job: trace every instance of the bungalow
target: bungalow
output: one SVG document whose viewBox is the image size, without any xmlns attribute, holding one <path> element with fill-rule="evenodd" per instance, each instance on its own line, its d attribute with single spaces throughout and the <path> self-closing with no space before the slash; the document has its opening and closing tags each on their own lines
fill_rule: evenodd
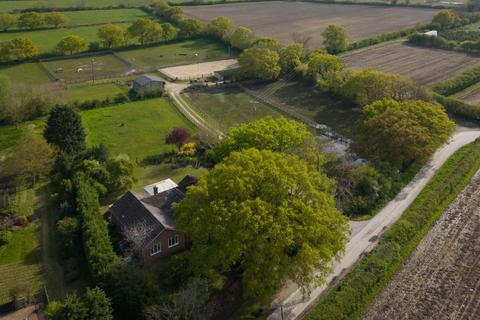
<svg viewBox="0 0 480 320">
<path fill-rule="evenodd" d="M 185 236 L 177 231 L 174 222 L 173 215 L 172 204 L 180 201 L 184 198 L 187 188 L 197 182 L 196 178 L 191 176 L 187 176 L 177 185 L 169 179 L 160 182 L 146 187 L 144 193 L 129 191 L 125 194 L 109 208 L 112 224 L 117 227 L 121 234 L 126 238 L 132 233 L 141 239 L 137 239 L 141 256 L 146 260 L 156 260 L 170 255 L 181 250 L 185 247 Z M 141 229 L 142 232 L 132 231 Z"/>
</svg>

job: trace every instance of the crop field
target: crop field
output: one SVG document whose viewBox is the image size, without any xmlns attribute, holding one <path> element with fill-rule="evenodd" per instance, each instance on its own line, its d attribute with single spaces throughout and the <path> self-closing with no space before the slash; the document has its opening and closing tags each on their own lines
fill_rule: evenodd
<svg viewBox="0 0 480 320">
<path fill-rule="evenodd" d="M 159 67 L 163 67 L 215 60 L 219 60 L 226 59 L 230 57 L 228 50 L 222 45 L 218 43 L 205 40 L 197 40 L 195 41 L 187 41 L 176 43 L 125 51 L 120 52 L 117 54 L 140 68 Z"/>
<path fill-rule="evenodd" d="M 56 78 L 65 80 L 67 83 L 89 81 L 93 79 L 102 79 L 125 75 L 131 72 L 131 67 L 110 53 L 105 55 L 89 56 L 67 59 L 59 59 L 43 61 L 44 66 L 50 70 L 54 74 Z"/>
<path fill-rule="evenodd" d="M 85 84 L 78 86 L 67 87 L 64 91 L 65 100 L 69 102 L 75 101 L 96 100 L 103 100 L 107 98 L 111 98 L 115 97 L 118 93 L 126 93 L 128 87 L 111 82 L 101 83 L 92 85 L 91 83 Z"/>
<path fill-rule="evenodd" d="M 473 105 L 480 105 L 480 85 L 475 85 L 455 95 L 454 97 L 460 100 Z"/>
<path fill-rule="evenodd" d="M 403 266 L 399 270 L 370 307 L 363 319 L 368 320 L 379 319 L 435 319 L 439 320 L 454 319 L 480 319 L 480 212 L 477 207 L 480 200 L 480 170 L 474 177 L 471 182 L 458 196 L 454 202 L 450 205 Z"/>
<path fill-rule="evenodd" d="M 55 47 L 60 40 L 69 35 L 76 35 L 85 39 L 87 43 L 98 41 L 97 32 L 100 26 L 96 25 L 97 26 L 87 26 L 71 28 L 67 28 L 51 29 L 35 31 L 26 31 L 16 32 L 0 33 L 0 41 L 10 40 L 14 38 L 24 37 L 32 40 L 36 45 L 38 47 L 39 53 L 54 53 Z M 124 24 L 117 24 L 124 26 L 130 25 L 126 23 Z"/>
<path fill-rule="evenodd" d="M 346 65 L 350 68 L 373 68 L 388 73 L 406 75 L 423 85 L 431 85 L 438 81 L 444 80 L 469 67 L 480 62 L 480 56 L 469 55 L 462 53 L 447 50 L 426 48 L 411 46 L 401 42 L 395 42 L 387 44 L 359 50 L 343 55 Z"/>
<path fill-rule="evenodd" d="M 412 27 L 419 23 L 428 23 L 435 14 L 437 10 L 430 9 L 372 6 L 320 4 L 301 2 L 258 2 L 257 3 L 229 4 L 198 6 L 185 6 L 184 10 L 186 14 L 204 21 L 208 21 L 218 16 L 226 16 L 232 18 L 237 26 L 244 26 L 252 29 L 257 36 L 269 36 L 279 40 L 284 43 L 292 42 L 292 36 L 294 32 L 311 37 L 311 46 L 315 48 L 320 47 L 323 40 L 321 33 L 328 25 L 333 24 L 341 25 L 347 29 L 351 41 L 357 41 L 372 36 Z"/>
<path fill-rule="evenodd" d="M 219 89 L 211 89 L 203 91 L 188 92 L 183 95 L 187 102 L 212 125 L 222 132 L 227 132 L 230 127 L 237 126 L 241 124 L 250 122 L 263 117 L 268 116 L 278 117 L 280 113 L 263 103 L 253 98 L 242 90 L 238 88 L 221 88 Z"/>
</svg>

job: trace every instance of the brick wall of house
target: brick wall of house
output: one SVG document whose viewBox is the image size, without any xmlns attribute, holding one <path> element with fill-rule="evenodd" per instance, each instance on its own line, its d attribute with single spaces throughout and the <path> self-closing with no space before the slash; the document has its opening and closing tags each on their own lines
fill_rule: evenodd
<svg viewBox="0 0 480 320">
<path fill-rule="evenodd" d="M 156 237 L 156 238 L 146 245 L 143 251 L 144 256 L 145 260 L 157 260 L 168 256 L 185 248 L 185 237 L 176 231 L 169 230 L 165 230 Z M 178 235 L 179 242 L 176 246 L 169 248 L 168 245 L 168 239 L 174 236 Z M 153 255 L 150 254 L 152 247 L 157 243 L 161 243 L 161 252 L 157 253 Z"/>
</svg>

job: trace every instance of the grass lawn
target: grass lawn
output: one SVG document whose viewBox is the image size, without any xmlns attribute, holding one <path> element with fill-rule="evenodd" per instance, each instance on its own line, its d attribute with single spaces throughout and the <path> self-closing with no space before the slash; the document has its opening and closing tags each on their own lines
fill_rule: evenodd
<svg viewBox="0 0 480 320">
<path fill-rule="evenodd" d="M 152 47 L 119 52 L 118 54 L 139 67 L 150 67 L 154 66 L 161 67 L 188 64 L 212 60 L 219 60 L 229 58 L 228 50 L 222 44 L 206 40 L 194 40 Z M 198 53 L 198 57 L 194 55 Z"/>
<path fill-rule="evenodd" d="M 23 31 L 8 33 L 0 33 L 0 41 L 10 40 L 14 38 L 24 37 L 32 40 L 37 46 L 40 53 L 50 53 L 54 51 L 58 42 L 65 37 L 71 35 L 76 35 L 85 39 L 87 43 L 98 41 L 97 32 L 100 26 L 88 26 L 72 28 L 64 28 L 34 31 Z M 128 23 L 120 24 L 117 24 L 125 27 L 129 25 Z"/>
<path fill-rule="evenodd" d="M 8 66 L 2 67 L 0 69 L 0 74 L 8 76 L 10 78 L 12 85 L 39 85 L 52 83 L 51 79 L 46 71 L 42 69 L 41 65 L 38 63 L 28 62 L 30 63 L 26 63 Z"/>
<path fill-rule="evenodd" d="M 142 161 L 146 156 L 159 154 L 170 150 L 175 147 L 169 146 L 164 144 L 164 140 L 167 133 L 174 127 L 179 126 L 188 128 L 193 132 L 195 127 L 180 115 L 173 105 L 163 98 L 158 98 L 142 101 L 129 103 L 86 111 L 81 113 L 83 123 L 87 133 L 87 138 L 89 145 L 104 143 L 113 155 L 118 154 L 128 154 L 132 160 Z"/>
<path fill-rule="evenodd" d="M 213 125 L 222 132 L 226 132 L 231 127 L 246 123 L 267 116 L 278 116 L 281 114 L 267 105 L 260 102 L 250 96 L 240 89 L 235 88 L 214 89 L 206 91 L 192 92 L 184 94 L 184 97 L 188 103 L 190 105 Z"/>
<path fill-rule="evenodd" d="M 162 164 L 158 165 L 154 165 L 138 167 L 135 172 L 138 181 L 132 189 L 139 192 L 143 191 L 143 187 L 150 184 L 157 182 L 161 180 L 169 178 L 178 183 L 182 179 L 187 175 L 191 175 L 198 178 L 206 174 L 208 170 L 204 168 L 194 168 L 190 166 L 185 167 L 181 168 L 173 168 L 168 164 Z"/>
<path fill-rule="evenodd" d="M 78 101 L 93 100 L 103 100 L 107 98 L 111 98 L 115 96 L 120 93 L 126 93 L 129 89 L 125 86 L 109 82 L 104 83 L 94 84 L 84 84 L 77 86 L 73 86 L 68 88 L 64 90 L 65 100 L 68 102 Z"/>
</svg>

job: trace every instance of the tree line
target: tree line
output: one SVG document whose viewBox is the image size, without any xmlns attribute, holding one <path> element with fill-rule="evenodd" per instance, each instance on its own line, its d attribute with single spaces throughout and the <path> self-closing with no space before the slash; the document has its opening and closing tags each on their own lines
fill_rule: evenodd
<svg viewBox="0 0 480 320">
<path fill-rule="evenodd" d="M 18 15 L 8 13 L 0 12 L 0 30 L 7 31 L 11 29 L 16 27 L 20 29 L 27 29 L 32 30 L 41 28 L 47 26 L 51 26 L 57 28 L 68 23 L 69 19 L 65 14 L 58 12 L 51 12 L 42 14 L 37 12 L 29 12 Z"/>
</svg>

